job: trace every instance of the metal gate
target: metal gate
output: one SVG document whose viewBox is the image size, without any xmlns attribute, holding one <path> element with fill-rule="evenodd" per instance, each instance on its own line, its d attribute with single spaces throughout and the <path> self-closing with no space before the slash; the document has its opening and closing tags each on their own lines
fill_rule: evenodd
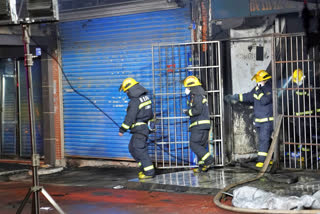
<svg viewBox="0 0 320 214">
<path fill-rule="evenodd" d="M 17 59 L 9 58 L 7 59 L 0 59 L 0 75 L 1 79 L 0 84 L 0 95 L 1 99 L 0 104 L 1 113 L 0 116 L 1 128 L 0 155 L 6 155 L 22 157 L 30 157 L 31 151 L 29 117 L 27 97 L 28 97 L 28 93 L 25 68 L 23 59 Z M 35 122 L 36 132 L 37 152 L 41 155 L 43 155 L 43 142 L 42 127 L 43 121 L 42 112 L 42 89 L 41 66 L 41 60 L 35 59 L 32 69 L 33 89 L 34 94 Z"/>
<path fill-rule="evenodd" d="M 319 142 L 320 104 L 319 106 L 320 92 L 319 48 L 313 47 L 306 51 L 306 37 L 302 34 L 292 34 L 288 35 L 275 35 L 273 39 L 273 78 L 274 98 L 274 114 L 283 114 L 284 118 L 282 122 L 282 137 L 280 147 L 280 156 L 283 160 L 284 168 L 292 168 L 319 169 Z M 301 76 L 301 82 L 295 80 L 300 80 L 299 73 Z M 295 78 L 296 74 L 298 78 Z"/>
<path fill-rule="evenodd" d="M 188 75 L 194 75 L 200 78 L 202 85 L 207 93 L 211 122 L 211 129 L 209 135 L 209 150 L 215 159 L 215 165 L 224 166 L 222 124 L 223 126 L 223 117 L 222 80 L 220 64 L 220 43 L 216 41 L 210 42 L 187 43 L 179 44 L 156 44 L 152 46 L 153 70 L 153 91 L 154 109 L 157 119 L 156 132 L 151 135 L 150 140 L 154 142 L 151 147 L 153 157 L 157 168 L 172 168 L 193 167 L 197 165 L 197 157 L 191 150 L 189 144 L 189 134 L 188 130 L 189 124 L 189 118 L 183 114 L 183 109 L 187 109 L 187 97 L 184 92 L 184 88 L 182 82 Z"/>
</svg>

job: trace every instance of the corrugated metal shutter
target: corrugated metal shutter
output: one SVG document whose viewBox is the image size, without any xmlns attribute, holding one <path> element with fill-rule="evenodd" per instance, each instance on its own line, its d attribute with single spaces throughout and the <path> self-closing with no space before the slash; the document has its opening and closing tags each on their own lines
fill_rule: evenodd
<svg viewBox="0 0 320 214">
<path fill-rule="evenodd" d="M 123 121 L 128 100 L 125 94 L 118 91 L 119 86 L 123 80 L 128 77 L 135 78 L 152 93 L 152 44 L 160 42 L 171 42 L 169 43 L 190 42 L 191 34 L 188 28 L 190 24 L 189 8 L 171 10 L 138 14 L 61 23 L 60 27 L 62 42 L 62 59 L 64 71 L 75 88 L 88 97 L 107 113 L 120 125 Z M 130 135 L 126 134 L 123 138 L 118 136 L 118 128 L 107 118 L 86 100 L 72 91 L 64 80 L 64 103 L 65 149 L 66 155 L 127 159 L 131 159 L 128 149 Z"/>
</svg>

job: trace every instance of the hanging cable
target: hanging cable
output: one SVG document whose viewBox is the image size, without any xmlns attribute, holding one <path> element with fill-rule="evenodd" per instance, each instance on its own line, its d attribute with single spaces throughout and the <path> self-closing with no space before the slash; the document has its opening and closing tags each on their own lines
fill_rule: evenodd
<svg viewBox="0 0 320 214">
<path fill-rule="evenodd" d="M 83 94 L 73 87 L 73 86 L 69 80 L 63 69 L 61 64 L 59 62 L 56 57 L 46 51 L 46 49 L 41 47 L 42 46 L 29 35 L 30 39 L 38 46 L 49 56 L 58 64 L 60 68 L 63 75 L 71 89 L 77 94 L 82 97 L 89 101 L 92 105 L 96 108 L 108 118 L 119 128 L 121 127 L 106 113 L 98 106 L 89 98 Z"/>
<path fill-rule="evenodd" d="M 73 86 L 69 80 L 57 58 L 51 54 L 47 52 L 45 48 L 42 48 L 40 44 L 36 41 L 29 35 L 30 39 L 38 46 L 49 56 L 58 64 L 60 68 L 63 75 L 71 89 L 77 94 L 82 97 L 89 101 L 92 105 L 96 108 L 108 118 L 118 127 L 120 128 L 120 126 L 106 113 L 89 98 L 83 94 L 73 87 Z M 161 148 L 161 145 L 159 145 L 154 141 L 150 140 L 150 142 L 154 143 L 155 145 L 159 147 L 159 149 L 163 149 L 163 151 L 171 157 L 183 162 L 186 163 L 190 164 L 191 162 L 187 160 L 184 160 L 173 155 L 168 151 L 164 148 Z"/>
</svg>

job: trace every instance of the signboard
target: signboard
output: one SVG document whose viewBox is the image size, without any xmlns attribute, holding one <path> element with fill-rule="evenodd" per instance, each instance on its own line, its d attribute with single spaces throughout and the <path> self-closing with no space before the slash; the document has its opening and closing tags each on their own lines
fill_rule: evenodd
<svg viewBox="0 0 320 214">
<path fill-rule="evenodd" d="M 296 12 L 303 10 L 304 3 L 290 0 L 212 0 L 212 13 L 213 19 L 221 19 L 242 17 L 261 16 L 271 14 L 276 14 Z M 315 8 L 315 4 L 310 4 L 309 2 L 308 7 L 311 8 Z"/>
</svg>

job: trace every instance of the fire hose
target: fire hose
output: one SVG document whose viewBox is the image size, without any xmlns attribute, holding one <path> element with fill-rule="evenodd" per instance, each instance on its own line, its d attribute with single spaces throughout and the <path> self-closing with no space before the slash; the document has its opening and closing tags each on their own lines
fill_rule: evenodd
<svg viewBox="0 0 320 214">
<path fill-rule="evenodd" d="M 263 177 L 268 167 L 276 146 L 278 139 L 280 131 L 281 123 L 282 123 L 283 115 L 279 115 L 278 118 L 275 131 L 273 137 L 271 145 L 269 149 L 268 154 L 264 162 L 263 168 L 261 170 L 255 178 L 248 179 L 228 185 L 224 189 L 220 190 L 214 198 L 213 201 L 217 206 L 223 209 L 235 212 L 254 213 L 258 213 L 263 214 L 261 213 L 283 214 L 289 214 L 293 213 L 306 214 L 320 213 L 320 210 L 268 210 L 254 209 L 240 208 L 231 206 L 224 204 L 223 205 L 220 201 L 223 195 L 224 194 L 232 188 L 237 187 L 236 186 L 255 181 Z"/>
</svg>

